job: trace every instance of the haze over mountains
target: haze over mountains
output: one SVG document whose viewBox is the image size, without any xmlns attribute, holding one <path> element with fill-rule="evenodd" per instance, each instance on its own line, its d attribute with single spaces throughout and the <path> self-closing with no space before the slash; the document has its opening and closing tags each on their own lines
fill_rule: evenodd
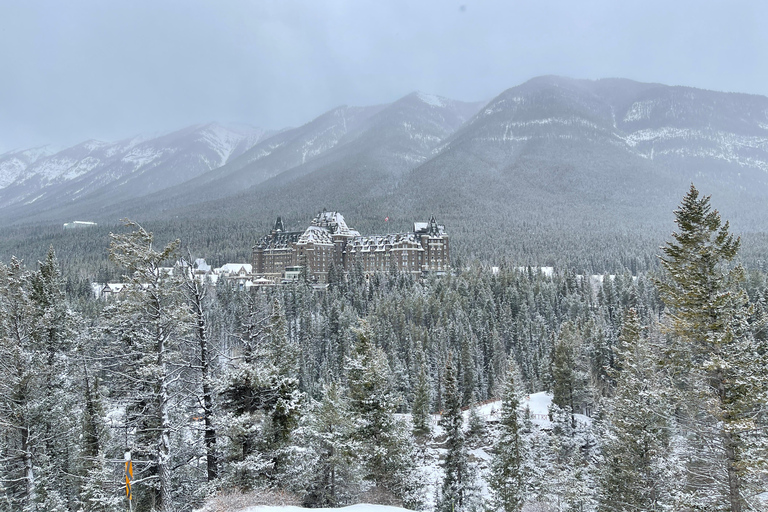
<svg viewBox="0 0 768 512">
<path fill-rule="evenodd" d="M 522 225 L 563 230 L 595 230 L 625 232 L 639 226 L 670 226 L 671 212 L 692 181 L 702 192 L 715 195 L 714 204 L 742 230 L 765 231 L 765 205 L 768 200 L 768 101 L 766 97 L 635 82 L 623 79 L 579 80 L 550 76 L 537 78 L 507 90 L 486 103 L 467 103 L 416 92 L 391 104 L 365 107 L 339 107 L 299 127 L 272 133 L 253 128 L 228 128 L 214 124 L 192 127 L 153 139 L 108 143 L 89 141 L 52 155 L 43 148 L 0 154 L 0 220 L 5 223 L 85 221 L 114 222 L 123 217 L 150 220 L 177 218 L 247 219 L 267 226 L 278 213 L 296 227 L 306 223 L 312 213 L 324 207 L 342 211 L 357 229 L 382 230 L 381 219 L 388 215 L 401 230 L 411 221 L 435 213 L 454 236 L 480 239 L 495 232 L 508 237 Z"/>
</svg>

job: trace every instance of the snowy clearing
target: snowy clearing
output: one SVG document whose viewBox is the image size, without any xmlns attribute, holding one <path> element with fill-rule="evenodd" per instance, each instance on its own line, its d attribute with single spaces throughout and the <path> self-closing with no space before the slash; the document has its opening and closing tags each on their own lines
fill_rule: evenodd
<svg viewBox="0 0 768 512">
<path fill-rule="evenodd" d="M 347 512 L 402 512 L 406 510 L 402 508 L 390 506 L 367 504 L 357 504 L 340 508 L 320 508 L 308 509 L 295 506 L 256 506 L 243 509 L 239 512 L 305 512 L 309 510 L 320 512 L 340 511 Z"/>
</svg>

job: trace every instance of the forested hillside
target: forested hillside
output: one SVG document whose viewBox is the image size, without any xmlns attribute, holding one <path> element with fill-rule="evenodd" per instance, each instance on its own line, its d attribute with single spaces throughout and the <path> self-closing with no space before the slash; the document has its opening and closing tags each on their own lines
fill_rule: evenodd
<svg viewBox="0 0 768 512">
<path fill-rule="evenodd" d="M 479 260 L 497 265 L 506 257 L 520 264 L 568 266 L 589 273 L 649 270 L 669 229 L 670 214 L 691 183 L 718 193 L 720 209 L 744 235 L 743 260 L 753 268 L 765 263 L 765 205 L 768 200 L 768 99 L 761 96 L 719 92 L 618 79 L 580 80 L 545 75 L 515 86 L 484 102 L 462 102 L 415 92 L 386 105 L 338 107 L 298 127 L 270 132 L 204 125 L 148 140 L 130 140 L 112 144 L 91 141 L 51 155 L 43 148 L 0 155 L 0 256 L 6 260 L 13 254 L 31 261 L 42 258 L 49 245 L 78 245 L 69 238 L 86 235 L 56 233 L 55 227 L 73 220 L 92 220 L 103 226 L 101 236 L 116 229 L 123 217 L 138 220 L 165 241 L 179 237 L 203 257 L 245 261 L 254 242 L 270 228 L 278 214 L 292 227 L 304 226 L 322 208 L 343 212 L 357 230 L 369 234 L 408 230 L 412 222 L 436 216 L 452 237 L 452 245 L 461 261 Z"/>
<path fill-rule="evenodd" d="M 102 228 L 81 232 L 69 239 L 107 276 L 124 276 L 126 295 L 106 302 L 92 298 L 82 260 L 58 260 L 73 246 L 53 247 L 38 265 L 10 258 L 0 266 L 0 510 L 114 511 L 127 509 L 125 459 L 133 461 L 129 490 L 134 510 L 190 510 L 213 496 L 254 491 L 278 494 L 309 507 L 375 502 L 439 511 L 506 510 L 763 510 L 766 505 L 768 369 L 767 275 L 763 269 L 738 265 L 742 242 L 705 197 L 691 186 L 668 223 L 677 222 L 655 261 L 637 259 L 635 268 L 620 259 L 609 264 L 624 271 L 595 275 L 579 266 L 560 266 L 551 274 L 504 257 L 496 268 L 467 258 L 448 275 L 419 279 L 393 271 L 368 276 L 358 267 L 343 277 L 337 272 L 324 292 L 301 282 L 248 293 L 194 278 L 183 260 L 206 251 L 204 231 L 191 238 L 168 222 L 159 240 L 139 225 L 128 224 L 107 238 Z M 502 400 L 493 422 L 478 412 L 477 403 Z M 536 415 L 523 406 L 540 393 L 552 406 Z M 595 248 L 589 257 L 609 261 L 616 253 Z M 523 228 L 513 244 L 532 244 Z M 109 254 L 108 265 L 95 255 Z"/>
</svg>

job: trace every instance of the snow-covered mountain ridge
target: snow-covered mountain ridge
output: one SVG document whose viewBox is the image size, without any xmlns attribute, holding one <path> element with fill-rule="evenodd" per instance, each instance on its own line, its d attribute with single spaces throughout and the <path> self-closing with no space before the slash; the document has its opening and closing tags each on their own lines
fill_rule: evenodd
<svg viewBox="0 0 768 512">
<path fill-rule="evenodd" d="M 135 197 L 172 186 L 219 167 L 248 150 L 267 134 L 264 130 L 248 127 L 233 128 L 214 123 L 191 127 L 158 137 L 148 138 L 137 137 L 112 143 L 91 140 L 52 154 L 44 149 L 19 151 L 0 155 L 0 202 L 6 205 L 22 203 L 29 204 L 44 200 L 73 202 L 108 185 L 118 186 L 118 197 Z"/>
<path fill-rule="evenodd" d="M 565 212 L 587 213 L 598 202 L 614 215 L 648 217 L 644 212 L 666 211 L 691 181 L 724 195 L 722 203 L 757 227 L 754 205 L 768 200 L 768 98 L 614 79 L 593 81 L 541 76 L 505 91 L 486 103 L 465 103 L 417 91 L 389 104 L 365 107 L 337 107 L 299 127 L 266 134 L 262 131 L 234 129 L 214 124 L 192 127 L 166 136 L 109 143 L 90 141 L 56 153 L 17 152 L 0 155 L 0 216 L 11 221 L 64 219 L 78 217 L 117 220 L 121 217 L 187 215 L 206 202 L 206 211 L 225 217 L 256 209 L 284 212 L 331 202 L 340 210 L 367 209 L 371 201 L 388 197 L 404 211 L 445 210 L 447 215 L 486 209 L 500 220 L 525 214 L 531 221 L 552 215 L 540 198 L 547 195 L 563 213 L 560 218 L 578 218 Z"/>
</svg>

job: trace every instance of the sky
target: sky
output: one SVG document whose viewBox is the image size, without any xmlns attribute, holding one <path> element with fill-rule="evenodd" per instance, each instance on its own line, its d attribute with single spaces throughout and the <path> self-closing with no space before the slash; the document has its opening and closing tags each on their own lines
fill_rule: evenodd
<svg viewBox="0 0 768 512">
<path fill-rule="evenodd" d="M 461 0 L 237 0 L 69 1 L 0 0 L 0 152 L 46 144 L 61 148 L 90 139 L 113 141 L 137 135 L 149 136 L 204 122 L 243 123 L 271 130 L 300 125 L 337 106 L 386 104 L 416 90 L 465 101 L 487 100 L 533 77 L 550 74 L 589 79 L 616 77 L 717 90 L 768 95 L 768 30 L 768 1 L 609 0 Z"/>
</svg>

